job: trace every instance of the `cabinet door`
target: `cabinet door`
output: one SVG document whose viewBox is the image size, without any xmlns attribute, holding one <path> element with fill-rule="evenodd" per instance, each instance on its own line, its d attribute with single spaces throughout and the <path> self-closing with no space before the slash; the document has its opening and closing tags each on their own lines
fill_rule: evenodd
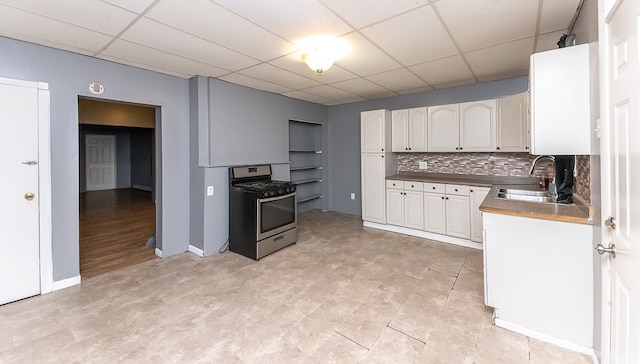
<svg viewBox="0 0 640 364">
<path fill-rule="evenodd" d="M 428 193 L 424 193 L 424 230 L 441 234 L 446 234 L 445 196 L 442 194 Z"/>
<path fill-rule="evenodd" d="M 362 219 L 366 221 L 381 223 L 386 223 L 385 190 L 385 161 L 384 154 L 362 154 L 361 159 L 362 211 Z"/>
<path fill-rule="evenodd" d="M 427 107 L 422 107 L 420 108 L 408 109 L 408 150 L 414 152 L 427 152 Z"/>
<path fill-rule="evenodd" d="M 496 147 L 496 99 L 489 100 L 470 102 L 460 104 L 460 150 L 468 152 L 488 152 L 495 151 Z"/>
<path fill-rule="evenodd" d="M 385 144 L 385 110 L 374 110 L 361 113 L 361 153 L 377 153 L 384 152 Z"/>
<path fill-rule="evenodd" d="M 424 208 L 423 193 L 415 191 L 404 191 L 404 202 L 404 227 L 416 229 L 423 230 L 424 224 Z"/>
<path fill-rule="evenodd" d="M 428 141 L 427 146 L 429 152 L 454 152 L 459 150 L 459 104 L 452 104 L 428 107 L 428 121 L 427 133 Z"/>
<path fill-rule="evenodd" d="M 497 150 L 503 152 L 520 152 L 527 151 L 527 126 L 526 93 L 523 93 L 501 98 L 497 100 L 498 113 L 497 126 L 498 131 Z"/>
<path fill-rule="evenodd" d="M 408 124 L 408 112 L 407 108 L 402 110 L 392 110 L 392 152 L 404 152 L 409 150 L 407 142 L 408 138 L 409 129 Z"/>
<path fill-rule="evenodd" d="M 471 227 L 470 235 L 472 241 L 482 242 L 483 234 L 482 217 L 482 213 L 479 209 L 481 204 L 487 195 L 490 189 L 483 187 L 471 187 L 470 192 L 470 221 Z"/>
<path fill-rule="evenodd" d="M 448 195 L 445 197 L 446 205 L 446 234 L 452 236 L 466 239 L 470 239 L 470 216 L 469 197 L 463 196 Z"/>
<path fill-rule="evenodd" d="M 405 220 L 404 194 L 403 190 L 387 189 L 386 201 L 387 203 L 387 218 L 386 223 L 391 225 L 404 226 Z"/>
</svg>

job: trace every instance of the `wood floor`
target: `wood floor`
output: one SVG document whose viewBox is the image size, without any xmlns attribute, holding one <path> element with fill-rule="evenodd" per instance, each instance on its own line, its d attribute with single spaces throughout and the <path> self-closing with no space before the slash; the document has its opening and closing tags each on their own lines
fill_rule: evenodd
<svg viewBox="0 0 640 364">
<path fill-rule="evenodd" d="M 154 248 L 144 247 L 148 240 L 156 232 L 155 221 L 155 205 L 151 198 L 151 192 L 130 189 L 85 192 L 80 194 L 79 228 L 80 232 L 80 274 L 83 279 L 94 277 L 119 268 L 133 265 L 156 258 Z"/>
</svg>

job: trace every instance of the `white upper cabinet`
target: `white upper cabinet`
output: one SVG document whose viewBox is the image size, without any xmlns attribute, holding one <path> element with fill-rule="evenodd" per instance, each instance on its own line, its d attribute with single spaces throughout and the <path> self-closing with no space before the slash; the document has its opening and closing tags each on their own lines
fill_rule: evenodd
<svg viewBox="0 0 640 364">
<path fill-rule="evenodd" d="M 502 152 L 523 152 L 528 151 L 528 129 L 527 92 L 500 98 L 497 101 L 497 145 L 496 150 Z"/>
<path fill-rule="evenodd" d="M 374 110 L 372 111 L 366 111 L 361 113 L 361 153 L 379 153 L 384 152 L 389 147 L 386 136 L 389 131 L 386 130 L 386 125 L 385 120 L 388 120 L 389 115 L 389 110 Z"/>
<path fill-rule="evenodd" d="M 591 153 L 591 141 L 589 43 L 533 54 L 531 58 L 530 70 L 531 124 L 531 154 L 570 155 L 586 155 Z M 623 51 L 619 53 L 624 56 Z"/>
<path fill-rule="evenodd" d="M 427 152 L 427 107 L 420 107 L 418 108 L 413 108 L 408 110 L 409 119 L 408 120 L 408 127 L 409 131 L 408 136 L 408 143 L 409 151 L 416 152 Z"/>
<path fill-rule="evenodd" d="M 446 105 L 433 106 L 428 108 L 428 128 L 427 132 L 428 140 L 428 152 L 455 152 L 459 150 L 459 120 L 460 104 L 450 104 Z"/>
<path fill-rule="evenodd" d="M 468 152 L 477 152 L 494 151 L 496 148 L 496 99 L 486 100 L 463 103 L 460 104 L 460 124 L 459 128 L 460 136 L 460 140 L 459 151 Z"/>
<path fill-rule="evenodd" d="M 408 122 L 408 109 L 403 109 L 399 110 L 392 110 L 392 152 L 403 152 L 408 151 L 408 135 L 409 131 Z"/>
<path fill-rule="evenodd" d="M 421 107 L 419 108 L 405 109 L 392 111 L 392 152 L 427 152 L 427 107 Z"/>
</svg>

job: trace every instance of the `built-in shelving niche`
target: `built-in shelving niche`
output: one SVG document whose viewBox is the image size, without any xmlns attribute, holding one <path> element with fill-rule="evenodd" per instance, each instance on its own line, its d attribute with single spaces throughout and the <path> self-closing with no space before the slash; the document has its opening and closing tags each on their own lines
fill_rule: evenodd
<svg viewBox="0 0 640 364">
<path fill-rule="evenodd" d="M 296 183 L 297 191 L 298 212 L 303 212 L 312 209 L 322 209 L 323 157 L 322 144 L 322 124 L 303 121 L 289 120 L 289 149 L 290 171 L 291 181 Z"/>
</svg>

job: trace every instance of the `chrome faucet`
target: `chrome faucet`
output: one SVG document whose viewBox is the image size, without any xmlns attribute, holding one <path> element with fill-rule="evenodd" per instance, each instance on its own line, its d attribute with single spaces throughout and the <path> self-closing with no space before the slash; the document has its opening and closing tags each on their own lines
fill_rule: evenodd
<svg viewBox="0 0 640 364">
<path fill-rule="evenodd" d="M 541 156 L 537 156 L 533 161 L 529 172 L 529 175 L 532 175 L 534 171 L 536 164 L 540 159 L 544 158 L 548 158 L 552 161 L 555 162 L 555 157 L 550 155 L 539 155 Z"/>
</svg>

